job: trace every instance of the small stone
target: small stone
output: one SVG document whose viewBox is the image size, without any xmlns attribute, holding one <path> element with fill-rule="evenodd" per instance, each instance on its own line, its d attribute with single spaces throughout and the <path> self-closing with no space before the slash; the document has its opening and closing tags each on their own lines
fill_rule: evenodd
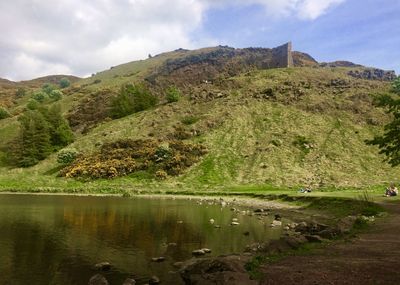
<svg viewBox="0 0 400 285">
<path fill-rule="evenodd" d="M 95 274 L 97 275 L 92 276 L 89 281 L 88 284 L 89 285 L 109 285 L 109 284 L 106 278 L 100 274 Z"/>
<path fill-rule="evenodd" d="M 192 255 L 197 256 L 205 255 L 205 251 L 201 249 L 196 250 L 192 251 Z"/>
<path fill-rule="evenodd" d="M 152 276 L 149 280 L 149 285 L 155 284 L 159 284 L 160 283 L 160 279 L 156 276 Z"/>
<path fill-rule="evenodd" d="M 277 220 L 275 220 L 271 223 L 271 227 L 273 227 L 282 226 L 282 222 Z"/>
<path fill-rule="evenodd" d="M 265 211 L 262 209 L 255 209 L 254 212 L 257 213 L 261 213 Z"/>
<path fill-rule="evenodd" d="M 177 246 L 177 243 L 175 243 L 171 242 L 173 243 L 168 243 L 169 248 L 170 247 L 173 247 Z"/>
<path fill-rule="evenodd" d="M 238 219 L 236 218 L 232 218 L 232 222 L 238 222 Z"/>
<path fill-rule="evenodd" d="M 136 285 L 136 281 L 135 280 L 131 278 L 127 278 L 122 285 Z"/>
<path fill-rule="evenodd" d="M 275 216 L 275 220 L 280 221 L 281 221 L 281 216 L 279 214 L 275 214 L 274 218 Z"/>
<path fill-rule="evenodd" d="M 210 224 L 214 224 L 215 220 L 213 219 L 211 219 L 209 220 Z"/>
<path fill-rule="evenodd" d="M 231 225 L 235 226 L 240 224 L 241 223 L 235 222 L 231 222 Z"/>
<path fill-rule="evenodd" d="M 173 266 L 177 268 L 181 268 L 184 263 L 182 262 L 175 262 L 174 264 L 173 262 Z"/>
<path fill-rule="evenodd" d="M 183 224 L 183 221 L 179 220 L 178 222 L 177 220 L 177 224 Z"/>
<path fill-rule="evenodd" d="M 290 227 L 289 226 L 285 226 L 284 229 L 285 230 L 290 230 Z"/>
<path fill-rule="evenodd" d="M 214 228 L 218 228 L 218 229 L 222 227 L 219 225 L 215 225 Z"/>
<path fill-rule="evenodd" d="M 111 264 L 108 262 L 100 262 L 102 263 L 97 263 L 95 266 L 96 270 L 107 271 L 111 269 Z"/>
<path fill-rule="evenodd" d="M 165 257 L 153 257 L 151 260 L 151 261 L 156 262 L 161 262 L 165 261 Z"/>
<path fill-rule="evenodd" d="M 206 253 L 211 253 L 211 249 L 207 248 L 202 248 L 201 250 L 205 252 Z"/>
</svg>

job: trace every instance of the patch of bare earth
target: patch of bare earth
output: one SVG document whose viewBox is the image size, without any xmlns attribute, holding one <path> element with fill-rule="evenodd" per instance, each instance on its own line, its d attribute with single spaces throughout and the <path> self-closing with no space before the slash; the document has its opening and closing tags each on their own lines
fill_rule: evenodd
<svg viewBox="0 0 400 285">
<path fill-rule="evenodd" d="M 395 204 L 387 203 L 383 205 L 389 213 L 389 217 L 378 221 L 366 232 L 361 234 L 356 238 L 346 242 L 341 242 L 323 249 L 316 250 L 313 254 L 305 256 L 290 256 L 276 263 L 264 265 L 261 269 L 264 276 L 260 283 L 265 285 L 270 284 L 373 284 L 400 284 L 400 205 L 397 201 Z"/>
</svg>

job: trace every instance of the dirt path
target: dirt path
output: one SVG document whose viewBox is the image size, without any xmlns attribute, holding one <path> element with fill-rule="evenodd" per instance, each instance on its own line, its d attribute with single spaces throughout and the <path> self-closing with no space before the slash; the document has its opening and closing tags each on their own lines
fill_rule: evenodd
<svg viewBox="0 0 400 285">
<path fill-rule="evenodd" d="M 400 202 L 381 204 L 386 208 L 389 213 L 389 217 L 382 219 L 375 223 L 368 232 L 361 234 L 355 239 L 349 242 L 342 242 L 326 248 L 315 251 L 314 254 L 306 256 L 296 256 L 288 257 L 276 263 L 269 265 L 265 265 L 261 269 L 265 276 L 260 284 L 361 284 L 400 284 Z"/>
</svg>

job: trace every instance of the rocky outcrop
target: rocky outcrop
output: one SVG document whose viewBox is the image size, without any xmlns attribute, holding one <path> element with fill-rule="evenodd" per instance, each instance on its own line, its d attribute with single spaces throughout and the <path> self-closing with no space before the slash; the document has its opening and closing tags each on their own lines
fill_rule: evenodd
<svg viewBox="0 0 400 285">
<path fill-rule="evenodd" d="M 237 49 L 225 46 L 202 49 L 198 51 L 190 53 L 185 56 L 168 60 L 160 67 L 154 70 L 145 80 L 153 85 L 167 86 L 173 83 L 181 88 L 188 84 L 193 85 L 201 84 L 205 82 L 212 83 L 224 77 L 231 77 L 253 69 L 285 68 L 293 66 L 292 47 L 290 42 L 275 48 L 251 48 Z"/>
<path fill-rule="evenodd" d="M 374 80 L 387 81 L 391 81 L 397 78 L 395 71 L 386 71 L 381 69 L 371 68 L 365 68 L 367 69 L 359 70 L 352 70 L 348 72 L 348 76 L 349 75 L 353 77 L 361 79 Z"/>
<path fill-rule="evenodd" d="M 356 64 L 352 62 L 348 61 L 336 61 L 332 62 L 326 62 L 320 63 L 320 66 L 323 67 L 362 67 L 362 65 Z"/>
</svg>

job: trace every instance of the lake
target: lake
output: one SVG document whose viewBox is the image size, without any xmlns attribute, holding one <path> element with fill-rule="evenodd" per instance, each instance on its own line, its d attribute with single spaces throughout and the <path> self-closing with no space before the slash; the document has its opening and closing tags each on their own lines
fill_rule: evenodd
<svg viewBox="0 0 400 285">
<path fill-rule="evenodd" d="M 269 227 L 273 216 L 261 220 L 256 216 L 245 215 L 238 211 L 232 211 L 229 206 L 223 207 L 218 203 L 201 202 L 195 200 L 156 198 L 136 198 L 42 195 L 14 195 L 2 194 L 0 200 L 0 284 L 41 284 L 60 284 L 67 285 L 87 284 L 90 277 L 99 272 L 94 268 L 95 264 L 105 261 L 110 262 L 112 266 L 110 271 L 102 273 L 111 284 L 122 284 L 127 277 L 135 278 L 139 284 L 145 284 L 152 275 L 158 276 L 164 284 L 183 284 L 172 263 L 192 258 L 192 250 L 209 247 L 212 251 L 208 256 L 242 252 L 247 244 L 279 238 L 282 230 Z M 151 258 L 161 256 L 167 258 L 163 263 L 151 262 Z M 240 224 L 236 226 L 230 225 L 233 218 L 237 218 Z M 210 223 L 210 219 L 215 219 L 214 225 Z"/>
</svg>

